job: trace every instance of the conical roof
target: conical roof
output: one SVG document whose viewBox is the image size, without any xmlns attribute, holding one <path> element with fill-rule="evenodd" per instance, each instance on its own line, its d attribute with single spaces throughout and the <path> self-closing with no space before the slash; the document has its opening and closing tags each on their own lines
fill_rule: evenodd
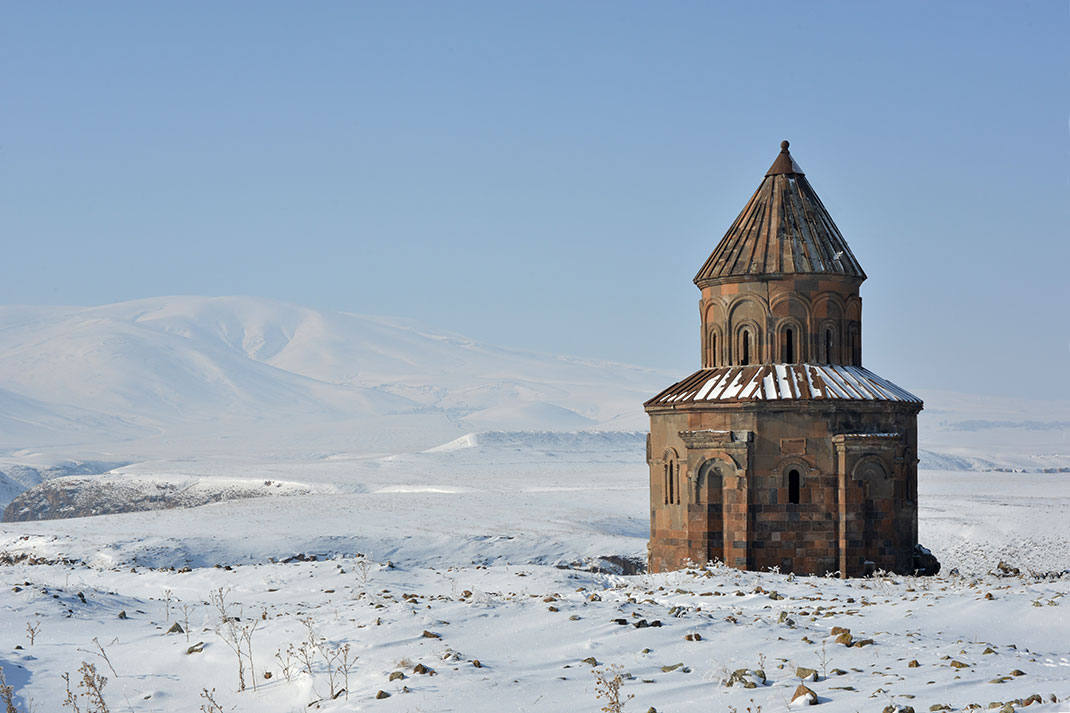
<svg viewBox="0 0 1070 713">
<path fill-rule="evenodd" d="M 694 279 L 700 287 L 707 282 L 730 278 L 812 273 L 843 276 L 864 280 L 866 276 L 828 212 L 788 150 L 789 142 L 782 141 L 781 151 L 755 192 Z"/>
</svg>

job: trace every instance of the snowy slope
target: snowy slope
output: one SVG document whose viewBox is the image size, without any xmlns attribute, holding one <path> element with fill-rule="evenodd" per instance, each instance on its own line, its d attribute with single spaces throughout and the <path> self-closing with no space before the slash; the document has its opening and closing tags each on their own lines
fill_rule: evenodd
<svg viewBox="0 0 1070 713">
<path fill-rule="evenodd" d="M 0 449 L 65 453 L 79 445 L 145 455 L 210 452 L 221 431 L 228 435 L 228 452 L 258 453 L 264 447 L 280 451 L 280 434 L 289 433 L 288 443 L 346 448 L 352 433 L 362 448 L 369 445 L 364 433 L 382 419 L 374 442 L 384 448 L 427 447 L 469 431 L 500 428 L 516 429 L 641 428 L 643 421 L 641 402 L 673 376 L 653 370 L 497 348 L 400 320 L 319 311 L 258 298 L 168 297 L 94 307 L 0 307 Z"/>
</svg>

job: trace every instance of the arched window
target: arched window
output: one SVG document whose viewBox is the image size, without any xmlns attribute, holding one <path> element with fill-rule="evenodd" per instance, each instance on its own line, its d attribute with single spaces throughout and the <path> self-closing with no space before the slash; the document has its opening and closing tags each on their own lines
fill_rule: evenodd
<svg viewBox="0 0 1070 713">
<path fill-rule="evenodd" d="M 784 330 L 783 335 L 783 341 L 782 358 L 785 363 L 795 363 L 794 329 L 789 327 Z"/>
<path fill-rule="evenodd" d="M 717 345 L 717 332 L 711 332 L 710 337 L 710 358 L 709 360 L 710 366 L 718 366 Z"/>
<path fill-rule="evenodd" d="M 861 348 L 858 328 L 857 325 L 852 325 L 850 329 L 850 350 L 851 364 L 855 366 L 861 366 Z"/>
<path fill-rule="evenodd" d="M 825 330 L 825 363 L 829 364 L 833 363 L 833 336 L 831 328 Z"/>
<path fill-rule="evenodd" d="M 665 504 L 671 503 L 673 499 L 673 485 L 672 472 L 673 464 L 671 460 L 665 465 Z"/>
<path fill-rule="evenodd" d="M 788 473 L 788 500 L 790 504 L 800 504 L 800 499 L 801 477 L 799 470 L 795 469 L 791 469 Z"/>
<path fill-rule="evenodd" d="M 741 356 L 740 365 L 750 365 L 750 334 L 749 330 L 743 329 L 741 336 Z"/>
</svg>

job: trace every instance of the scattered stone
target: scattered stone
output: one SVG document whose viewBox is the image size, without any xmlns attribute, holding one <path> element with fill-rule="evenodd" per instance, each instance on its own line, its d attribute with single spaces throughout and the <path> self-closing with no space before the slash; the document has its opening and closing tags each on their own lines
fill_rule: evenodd
<svg viewBox="0 0 1070 713">
<path fill-rule="evenodd" d="M 614 623 L 618 625 L 627 625 L 628 621 L 624 618 L 618 618 L 611 620 L 611 623 Z"/>
<path fill-rule="evenodd" d="M 954 668 L 959 669 L 968 668 L 970 665 L 957 660 L 952 660 L 949 665 Z"/>
<path fill-rule="evenodd" d="M 697 633 L 690 633 L 684 636 L 685 640 L 690 641 L 701 641 L 702 639 L 701 635 Z"/>
<path fill-rule="evenodd" d="M 1027 675 L 1026 674 L 1025 672 L 1018 669 L 1016 669 L 1012 671 L 1011 670 L 1010 675 L 1015 677 Z"/>
<path fill-rule="evenodd" d="M 682 663 L 676 663 L 678 664 L 662 666 L 661 671 L 666 673 L 674 671 L 683 667 L 685 665 Z"/>
<path fill-rule="evenodd" d="M 203 651 L 205 644 L 203 641 L 195 644 L 187 648 L 186 653 L 188 655 L 204 652 Z"/>
<path fill-rule="evenodd" d="M 997 564 L 996 570 L 992 574 L 999 577 L 1015 577 L 1020 575 L 1020 569 L 1016 567 L 1013 567 L 1002 561 Z"/>
<path fill-rule="evenodd" d="M 599 665 L 595 657 L 587 657 L 580 662 L 587 664 L 591 666 L 595 666 Z"/>
<path fill-rule="evenodd" d="M 483 665 L 479 659 L 473 659 L 471 662 L 472 666 L 473 666 L 477 668 L 482 668 Z"/>
<path fill-rule="evenodd" d="M 838 626 L 833 626 L 830 631 L 830 635 L 835 636 L 840 635 L 845 633 L 850 635 L 850 629 Z"/>
<path fill-rule="evenodd" d="M 919 663 L 916 659 L 909 661 L 908 666 L 910 668 L 917 668 L 921 665 Z"/>
<path fill-rule="evenodd" d="M 853 642 L 852 635 L 848 632 L 844 632 L 835 637 L 834 642 L 849 647 L 851 646 Z"/>
<path fill-rule="evenodd" d="M 401 680 L 405 680 L 405 674 L 401 671 L 394 671 L 389 675 L 388 680 L 390 681 Z"/>
<path fill-rule="evenodd" d="M 860 648 L 869 645 L 875 644 L 875 641 L 872 639 L 861 639 L 854 642 L 852 646 Z"/>
<path fill-rule="evenodd" d="M 422 633 L 422 638 L 441 639 L 441 635 L 425 630 Z"/>
<path fill-rule="evenodd" d="M 930 550 L 919 544 L 915 546 L 913 556 L 913 567 L 916 574 L 923 576 L 932 576 L 939 573 L 941 566 L 939 562 Z M 848 598 L 848 602 L 852 601 Z"/>
<path fill-rule="evenodd" d="M 118 614 L 118 618 L 122 620 L 124 620 L 129 619 L 125 610 L 121 610 Z"/>
<path fill-rule="evenodd" d="M 176 622 L 167 630 L 166 634 L 179 633 L 184 633 L 184 630 L 178 622 Z"/>
<path fill-rule="evenodd" d="M 417 674 L 426 675 L 435 675 L 435 671 L 421 663 L 413 667 L 413 672 Z"/>
<path fill-rule="evenodd" d="M 791 705 L 816 705 L 819 701 L 816 693 L 801 683 L 795 691 L 792 697 Z"/>
<path fill-rule="evenodd" d="M 379 690 L 375 695 L 375 699 L 383 699 L 388 698 L 392 695 L 384 690 Z"/>
<path fill-rule="evenodd" d="M 817 681 L 818 679 L 817 671 L 815 669 L 803 667 L 798 667 L 796 670 L 795 675 L 802 680 Z"/>
<path fill-rule="evenodd" d="M 996 651 L 990 647 L 988 647 L 981 653 L 985 655 L 990 654 L 996 654 Z"/>
<path fill-rule="evenodd" d="M 87 603 L 86 597 L 85 596 L 83 592 L 80 591 L 76 594 L 79 599 L 83 604 Z"/>
<path fill-rule="evenodd" d="M 548 607 L 548 611 L 553 612 L 558 612 L 560 611 L 558 607 L 551 605 L 549 606 Z"/>
</svg>

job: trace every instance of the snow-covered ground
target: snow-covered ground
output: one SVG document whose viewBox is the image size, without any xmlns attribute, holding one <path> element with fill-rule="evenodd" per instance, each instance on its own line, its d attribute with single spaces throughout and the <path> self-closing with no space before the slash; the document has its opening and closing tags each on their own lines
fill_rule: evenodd
<svg viewBox="0 0 1070 713">
<path fill-rule="evenodd" d="M 66 672 L 77 697 L 83 662 L 108 679 L 102 691 L 110 711 L 216 711 L 203 689 L 226 711 L 522 711 L 599 711 L 598 672 L 619 665 L 626 712 L 771 711 L 790 707 L 804 667 L 817 672 L 807 683 L 825 711 L 983 707 L 1040 695 L 1029 711 L 1070 711 L 1070 517 L 1070 474 L 1035 471 L 1070 466 L 1070 406 L 1064 402 L 1029 402 L 923 392 L 920 537 L 945 567 L 937 578 L 884 577 L 845 581 L 713 568 L 659 575 L 622 573 L 622 564 L 644 559 L 648 529 L 643 400 L 683 375 L 500 349 L 404 322 L 326 313 L 245 298 L 164 298 L 96 308 L 0 307 L 0 484 L 2 502 L 38 482 L 83 488 L 86 495 L 193 507 L 0 525 L 0 661 L 19 710 L 63 711 Z M 832 636 L 835 626 L 873 644 L 847 647 Z M 983 472 L 995 468 L 1026 468 L 1028 473 Z"/>
<path fill-rule="evenodd" d="M 335 485 L 335 492 L 224 502 L 195 508 L 3 525 L 0 574 L 0 661 L 23 701 L 33 698 L 37 710 L 57 710 L 65 694 L 62 675 L 89 661 L 108 679 L 103 693 L 113 711 L 198 711 L 203 687 L 228 711 L 294 712 L 317 700 L 320 711 L 598 711 L 595 669 L 621 665 L 628 711 L 780 710 L 798 687 L 797 667 L 817 669 L 818 680 L 807 682 L 826 711 L 882 710 L 888 705 L 965 707 L 1055 694 L 1060 703 L 1029 706 L 1032 711 L 1065 711 L 1070 693 L 1070 575 L 1070 475 L 923 471 L 920 480 L 921 536 L 945 565 L 936 578 L 894 577 L 847 581 L 727 570 L 622 576 L 613 572 L 615 556 L 642 558 L 647 534 L 645 467 L 639 434 L 475 434 L 424 452 L 261 466 L 188 464 L 215 476 Z M 252 663 L 244 662 L 247 690 L 239 693 L 238 662 L 211 596 L 222 588 L 238 633 L 251 626 Z M 348 643 L 354 661 L 346 685 L 339 671 L 332 686 L 348 691 L 329 701 L 338 652 Z M 834 625 L 874 644 L 860 647 L 833 643 Z M 755 688 L 721 683 L 741 668 L 765 672 L 745 675 Z M 992 575 L 1001 560 L 1022 571 L 1017 577 Z M 302 643 L 316 656 L 309 673 L 298 660 Z M 165 633 L 176 620 L 187 633 Z M 32 646 L 26 630 L 39 625 Z M 420 663 L 436 674 L 413 673 Z M 201 641 L 203 652 L 185 653 Z"/>
</svg>

